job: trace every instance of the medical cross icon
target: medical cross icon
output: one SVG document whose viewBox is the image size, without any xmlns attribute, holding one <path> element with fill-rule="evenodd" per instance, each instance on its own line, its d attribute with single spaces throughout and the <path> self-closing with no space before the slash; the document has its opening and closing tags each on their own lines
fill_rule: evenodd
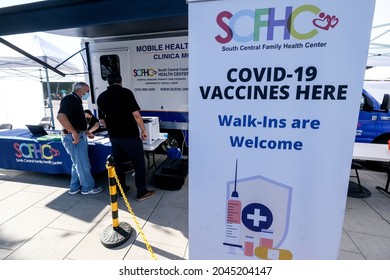
<svg viewBox="0 0 390 280">
<path fill-rule="evenodd" d="M 254 214 L 248 214 L 247 216 L 248 220 L 253 220 L 253 225 L 258 227 L 260 222 L 260 221 L 264 222 L 268 219 L 267 218 L 266 216 L 261 216 L 260 209 L 254 209 Z"/>
<path fill-rule="evenodd" d="M 249 229 L 256 232 L 260 232 L 264 229 L 269 229 L 272 224 L 273 220 L 273 216 L 272 213 L 269 208 L 262 204 L 258 203 L 251 203 L 246 206 L 242 211 L 242 223 Z"/>
</svg>

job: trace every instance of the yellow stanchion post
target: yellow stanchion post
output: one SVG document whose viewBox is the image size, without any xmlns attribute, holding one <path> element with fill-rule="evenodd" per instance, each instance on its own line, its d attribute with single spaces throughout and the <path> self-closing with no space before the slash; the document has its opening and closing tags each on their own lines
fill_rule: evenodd
<svg viewBox="0 0 390 280">
<path fill-rule="evenodd" d="M 132 227 L 127 223 L 123 222 L 119 222 L 118 209 L 117 189 L 115 177 L 115 173 L 114 160 L 111 154 L 107 159 L 107 164 L 109 184 L 110 199 L 111 203 L 112 219 L 112 225 L 108 226 L 103 232 L 101 236 L 101 242 L 104 246 L 108 248 L 112 248 L 120 245 L 127 241 L 131 235 Z"/>
</svg>

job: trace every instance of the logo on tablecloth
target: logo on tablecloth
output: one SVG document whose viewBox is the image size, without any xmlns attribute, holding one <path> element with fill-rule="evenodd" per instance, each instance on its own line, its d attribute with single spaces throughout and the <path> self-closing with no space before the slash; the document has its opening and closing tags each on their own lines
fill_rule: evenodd
<svg viewBox="0 0 390 280">
<path fill-rule="evenodd" d="M 24 159 L 47 160 L 51 160 L 56 157 L 60 156 L 60 152 L 56 149 L 55 149 L 49 144 L 26 143 L 24 143 L 14 142 L 13 146 L 16 152 L 15 157 L 19 159 Z"/>
</svg>

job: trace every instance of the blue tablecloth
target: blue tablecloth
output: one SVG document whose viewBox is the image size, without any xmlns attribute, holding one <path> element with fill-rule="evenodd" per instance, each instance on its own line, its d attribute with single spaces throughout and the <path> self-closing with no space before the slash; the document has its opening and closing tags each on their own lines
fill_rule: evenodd
<svg viewBox="0 0 390 280">
<path fill-rule="evenodd" d="M 8 130 L 0 131 L 0 168 L 9 169 L 30 171 L 54 174 L 70 174 L 72 164 L 69 156 L 63 146 L 61 139 L 60 133 L 39 137 L 33 136 L 28 129 L 14 129 Z M 111 153 L 111 144 L 103 144 L 96 142 L 91 142 L 89 145 L 89 155 L 91 166 L 91 170 L 92 174 L 96 174 L 106 170 L 106 164 L 107 158 Z"/>
</svg>

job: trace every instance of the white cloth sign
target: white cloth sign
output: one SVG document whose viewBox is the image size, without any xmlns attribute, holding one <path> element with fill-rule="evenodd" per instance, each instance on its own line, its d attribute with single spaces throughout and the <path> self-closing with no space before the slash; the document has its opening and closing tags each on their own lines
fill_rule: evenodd
<svg viewBox="0 0 390 280">
<path fill-rule="evenodd" d="M 190 170 L 189 177 L 190 197 L 189 259 L 336 259 L 340 244 L 353 147 L 375 1 L 326 1 L 314 0 L 307 2 L 296 0 L 270 1 L 249 0 L 227 1 L 189 1 L 189 54 Z"/>
</svg>

